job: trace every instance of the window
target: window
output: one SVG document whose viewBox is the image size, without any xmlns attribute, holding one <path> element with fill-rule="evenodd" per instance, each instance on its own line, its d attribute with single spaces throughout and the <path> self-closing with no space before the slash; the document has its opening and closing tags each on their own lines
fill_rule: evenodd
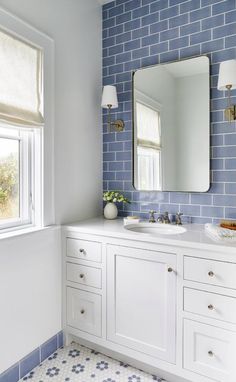
<svg viewBox="0 0 236 382">
<path fill-rule="evenodd" d="M 37 150 L 37 142 L 40 143 L 40 132 L 29 129 L 6 127 L 0 127 L 0 227 L 3 229 L 28 225 L 33 225 L 39 222 L 39 212 L 40 206 L 37 200 L 39 200 L 40 186 L 39 177 L 37 181 L 35 176 L 40 170 L 40 151 Z"/>
<path fill-rule="evenodd" d="M 160 111 L 140 102 L 136 102 L 137 133 L 137 155 L 138 177 L 137 181 L 138 183 L 138 189 L 143 190 L 161 190 L 161 148 Z"/>
<path fill-rule="evenodd" d="M 20 181 L 20 173 L 19 175 L 20 167 L 20 159 L 19 161 L 20 146 L 18 137 L 7 135 L 7 130 L 4 135 L 4 129 L 0 129 L 0 212 L 1 210 L 0 216 L 2 221 L 4 220 L 15 219 L 19 217 L 20 211 L 19 193 Z"/>
<path fill-rule="evenodd" d="M 18 228 L 30 225 L 36 225 L 40 224 L 41 218 L 41 194 L 42 190 L 41 167 L 42 160 L 41 149 L 41 130 L 44 122 L 43 113 L 42 80 L 43 75 L 42 70 L 42 51 L 39 49 L 7 33 L 0 31 L 0 81 L 1 85 L 0 98 L 0 229 Z"/>
</svg>

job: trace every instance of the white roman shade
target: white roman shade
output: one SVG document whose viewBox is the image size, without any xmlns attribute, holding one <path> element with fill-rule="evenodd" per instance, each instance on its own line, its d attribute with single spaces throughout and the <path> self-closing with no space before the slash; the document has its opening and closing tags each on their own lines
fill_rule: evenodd
<svg viewBox="0 0 236 382">
<path fill-rule="evenodd" d="M 138 146 L 142 146 L 143 147 L 156 149 L 161 150 L 160 133 L 160 129 L 159 112 L 158 112 L 150 107 L 146 106 L 139 102 L 136 102 L 137 124 L 137 142 Z"/>
<path fill-rule="evenodd" d="M 143 190 L 161 190 L 161 147 L 160 116 L 160 112 L 152 108 L 137 101 L 136 104 L 137 132 L 137 164 L 138 168 L 137 177 L 138 189 Z"/>
<path fill-rule="evenodd" d="M 42 107 L 42 51 L 4 32 L 0 31 L 0 120 L 10 123 L 22 126 L 40 126 L 44 123 Z"/>
</svg>

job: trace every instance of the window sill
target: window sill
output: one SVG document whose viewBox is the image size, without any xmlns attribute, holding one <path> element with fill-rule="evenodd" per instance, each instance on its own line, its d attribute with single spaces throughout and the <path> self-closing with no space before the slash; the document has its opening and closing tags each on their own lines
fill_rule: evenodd
<svg viewBox="0 0 236 382">
<path fill-rule="evenodd" d="M 42 231 L 46 231 L 52 229 L 58 229 L 61 227 L 58 225 L 49 225 L 51 226 L 39 227 L 29 227 L 15 230 L 11 231 L 5 232 L 0 233 L 0 241 L 6 239 L 14 237 L 23 236 L 38 232 Z"/>
</svg>

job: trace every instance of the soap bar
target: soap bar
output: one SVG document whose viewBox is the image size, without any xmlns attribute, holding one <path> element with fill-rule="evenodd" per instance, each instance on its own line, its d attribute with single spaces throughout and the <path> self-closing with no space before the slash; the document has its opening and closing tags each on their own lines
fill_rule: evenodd
<svg viewBox="0 0 236 382">
<path fill-rule="evenodd" d="M 123 219 L 124 223 L 124 225 L 129 224 L 136 224 L 140 222 L 140 218 L 137 216 L 128 216 Z"/>
<path fill-rule="evenodd" d="M 233 221 L 229 220 L 222 220 L 220 223 L 220 227 L 229 229 L 234 230 L 236 230 L 236 221 L 234 220 L 235 221 L 231 220 Z"/>
</svg>

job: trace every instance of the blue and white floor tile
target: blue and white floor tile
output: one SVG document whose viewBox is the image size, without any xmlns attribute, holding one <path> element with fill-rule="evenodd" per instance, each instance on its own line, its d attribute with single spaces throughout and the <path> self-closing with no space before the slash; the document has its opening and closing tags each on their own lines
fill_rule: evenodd
<svg viewBox="0 0 236 382">
<path fill-rule="evenodd" d="M 164 380 L 152 375 L 145 373 L 126 364 L 118 361 L 80 345 L 73 343 L 70 346 L 59 349 L 41 364 L 20 380 L 21 382 L 25 381 L 30 382 L 83 382 L 148 382 L 155 381 L 160 382 Z"/>
</svg>

